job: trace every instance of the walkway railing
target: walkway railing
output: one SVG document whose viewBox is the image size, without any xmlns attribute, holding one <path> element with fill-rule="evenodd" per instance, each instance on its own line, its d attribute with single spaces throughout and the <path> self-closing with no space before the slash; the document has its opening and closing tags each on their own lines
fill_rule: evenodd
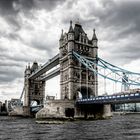
<svg viewBox="0 0 140 140">
<path fill-rule="evenodd" d="M 140 102 L 140 93 L 134 93 L 132 94 L 125 94 L 115 95 L 101 96 L 90 98 L 82 99 L 78 99 L 76 102 L 76 104 L 116 104 L 123 103 Z"/>
</svg>

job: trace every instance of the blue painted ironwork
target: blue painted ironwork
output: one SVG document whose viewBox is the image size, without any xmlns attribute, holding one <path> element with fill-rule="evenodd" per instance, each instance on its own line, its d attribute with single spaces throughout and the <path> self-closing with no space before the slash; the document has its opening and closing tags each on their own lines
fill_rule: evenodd
<svg viewBox="0 0 140 140">
<path fill-rule="evenodd" d="M 81 63 L 87 68 L 94 73 L 106 79 L 119 83 L 124 84 L 124 80 L 125 82 L 125 83 L 128 87 L 132 85 L 136 86 L 140 86 L 140 73 L 137 73 L 126 70 L 118 67 L 109 63 L 98 57 L 99 58 L 93 59 L 88 59 L 83 56 L 82 56 L 75 52 L 73 52 L 73 54 L 77 60 Z M 107 71 L 107 72 L 104 76 L 103 70 Z M 124 74 L 129 78 L 126 81 L 126 77 L 125 79 Z M 113 76 L 113 75 L 117 76 L 115 79 Z M 97 66 L 97 70 L 96 68 Z"/>
<path fill-rule="evenodd" d="M 76 104 L 110 104 L 125 103 L 129 103 L 140 102 L 140 93 L 133 93 L 129 94 L 121 94 L 117 95 L 101 96 L 91 98 L 83 99 L 78 99 L 76 102 Z"/>
</svg>

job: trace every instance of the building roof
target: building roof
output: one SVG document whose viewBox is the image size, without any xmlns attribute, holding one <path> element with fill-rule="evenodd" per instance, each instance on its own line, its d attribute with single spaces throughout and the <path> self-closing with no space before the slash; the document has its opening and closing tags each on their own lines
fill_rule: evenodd
<svg viewBox="0 0 140 140">
<path fill-rule="evenodd" d="M 93 29 L 93 35 L 92 40 L 98 40 L 95 32 L 95 29 Z"/>
<path fill-rule="evenodd" d="M 74 28 L 75 40 L 79 40 L 80 33 L 81 34 L 85 34 L 85 33 L 81 25 L 76 23 Z"/>
<path fill-rule="evenodd" d="M 72 25 L 72 21 L 70 21 L 70 27 L 68 33 L 73 33 L 74 31 Z"/>
<path fill-rule="evenodd" d="M 35 60 L 31 68 L 31 72 L 36 71 L 34 70 L 38 69 L 38 64 Z"/>
</svg>

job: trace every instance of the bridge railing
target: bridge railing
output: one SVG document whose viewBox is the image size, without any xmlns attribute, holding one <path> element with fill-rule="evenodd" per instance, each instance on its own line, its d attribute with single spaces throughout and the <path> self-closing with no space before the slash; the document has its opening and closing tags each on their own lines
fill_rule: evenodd
<svg viewBox="0 0 140 140">
<path fill-rule="evenodd" d="M 139 101 L 140 103 L 140 93 L 136 93 L 132 94 L 127 94 L 115 95 L 101 96 L 91 98 L 79 99 L 75 102 L 78 104 L 89 104 L 94 103 L 92 104 L 96 103 L 94 104 L 98 103 L 96 104 L 101 103 L 111 103 L 111 104 L 115 103 L 130 102 L 137 102 Z"/>
</svg>

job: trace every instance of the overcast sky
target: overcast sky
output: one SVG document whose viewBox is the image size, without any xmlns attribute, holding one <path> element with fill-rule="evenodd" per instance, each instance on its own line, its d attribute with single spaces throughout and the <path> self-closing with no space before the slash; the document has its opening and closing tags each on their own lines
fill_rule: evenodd
<svg viewBox="0 0 140 140">
<path fill-rule="evenodd" d="M 130 70 L 140 72 L 140 0 L 0 0 L 0 100 L 9 99 L 13 97 L 16 98 L 20 97 L 24 82 L 24 71 L 26 66 L 29 62 L 31 63 L 35 60 L 42 64 L 55 55 L 59 52 L 59 47 L 58 43 L 62 29 L 67 32 L 69 28 L 69 22 L 71 19 L 74 23 L 78 18 L 89 38 L 93 37 L 92 36 L 93 28 L 96 28 L 96 31 L 99 42 L 99 56 L 104 59 L 118 66 L 126 68 Z M 52 90 L 51 86 L 52 82 L 51 81 L 46 85 L 51 85 L 46 87 L 51 94 L 56 94 L 57 91 Z M 58 86 L 58 77 L 53 80 Z"/>
</svg>

